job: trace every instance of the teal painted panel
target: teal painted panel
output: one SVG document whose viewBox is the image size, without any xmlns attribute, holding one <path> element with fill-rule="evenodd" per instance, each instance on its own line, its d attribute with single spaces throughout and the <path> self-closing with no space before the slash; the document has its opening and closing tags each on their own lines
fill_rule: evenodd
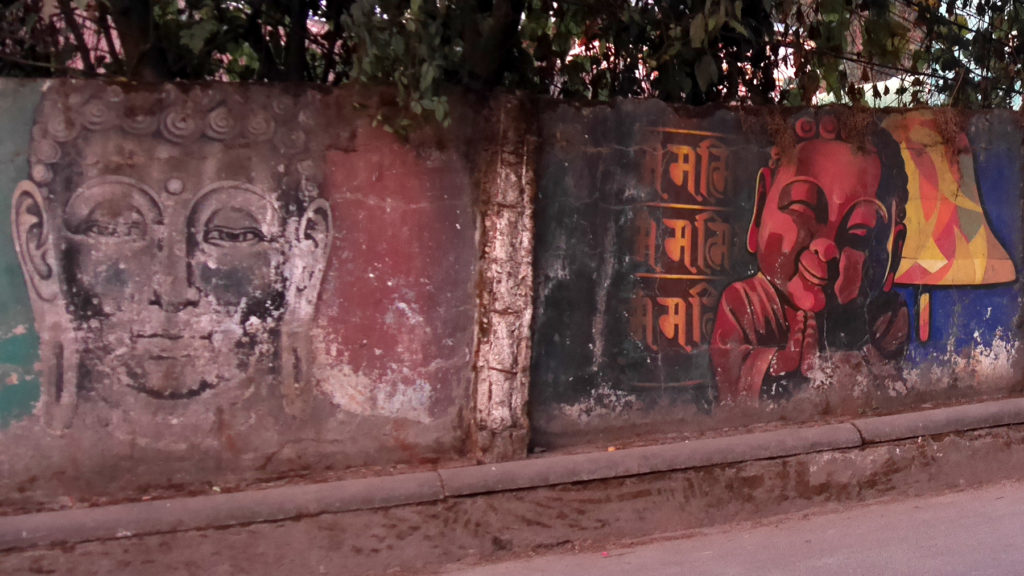
<svg viewBox="0 0 1024 576">
<path fill-rule="evenodd" d="M 42 82 L 0 78 L 0 155 L 0 249 L 0 428 L 8 426 L 12 422 L 29 414 L 39 398 L 39 386 L 33 367 L 38 359 L 38 338 L 35 331 L 30 303 L 13 244 L 10 226 L 11 196 L 17 183 L 27 175 L 27 156 L 35 108 L 41 95 Z"/>
</svg>

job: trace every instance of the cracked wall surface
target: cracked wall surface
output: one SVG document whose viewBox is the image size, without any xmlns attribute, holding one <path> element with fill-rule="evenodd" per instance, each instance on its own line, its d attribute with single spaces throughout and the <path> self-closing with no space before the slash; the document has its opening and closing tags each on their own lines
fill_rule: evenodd
<svg viewBox="0 0 1024 576">
<path fill-rule="evenodd" d="M 481 184 L 481 264 L 478 288 L 479 301 L 477 354 L 475 367 L 476 383 L 476 425 L 474 429 L 477 459 L 486 463 L 525 457 L 529 430 L 526 410 L 531 352 L 530 328 L 532 319 L 533 247 L 534 160 L 536 155 L 537 139 L 530 114 L 532 109 L 521 100 L 504 98 L 496 101 L 491 112 L 497 119 L 497 139 L 479 177 Z"/>
</svg>

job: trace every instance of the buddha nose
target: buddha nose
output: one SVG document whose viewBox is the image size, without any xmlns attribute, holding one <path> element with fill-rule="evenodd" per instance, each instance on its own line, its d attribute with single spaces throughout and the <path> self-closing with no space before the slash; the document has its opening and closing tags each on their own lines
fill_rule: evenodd
<svg viewBox="0 0 1024 576">
<path fill-rule="evenodd" d="M 177 313 L 187 308 L 194 307 L 199 304 L 200 293 L 193 284 L 190 264 L 185 254 L 179 251 L 165 247 L 161 254 L 161 269 L 157 271 L 154 281 L 152 298 L 150 304 L 157 306 L 167 312 Z"/>
<path fill-rule="evenodd" d="M 834 259 L 838 258 L 838 249 L 836 245 L 832 240 L 825 238 L 817 238 L 810 243 L 809 250 L 813 253 L 823 262 L 827 262 Z"/>
</svg>

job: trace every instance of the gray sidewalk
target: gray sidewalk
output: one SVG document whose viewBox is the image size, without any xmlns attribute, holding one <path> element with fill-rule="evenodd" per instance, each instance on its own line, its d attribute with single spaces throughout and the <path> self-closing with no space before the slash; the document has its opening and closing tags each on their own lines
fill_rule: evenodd
<svg viewBox="0 0 1024 576">
<path fill-rule="evenodd" d="M 772 575 L 799 576 L 840 575 L 919 575 L 924 576 L 1007 575 L 1024 573 L 1024 483 L 1011 483 L 937 496 L 863 505 L 838 513 L 783 517 L 767 523 L 739 525 L 698 532 L 675 539 L 615 549 L 546 556 L 443 572 L 447 576 L 592 576 L 638 574 L 646 576 L 705 575 Z"/>
</svg>

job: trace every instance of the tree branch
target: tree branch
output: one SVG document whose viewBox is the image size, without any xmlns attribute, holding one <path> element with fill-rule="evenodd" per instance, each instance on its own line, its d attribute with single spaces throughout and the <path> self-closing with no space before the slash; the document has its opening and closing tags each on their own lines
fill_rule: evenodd
<svg viewBox="0 0 1024 576">
<path fill-rule="evenodd" d="M 173 78 L 165 49 L 158 43 L 153 43 L 153 8 L 150 0 L 108 0 L 111 9 L 110 16 L 116 27 L 124 56 L 126 77 L 148 81 L 165 81 Z"/>
<path fill-rule="evenodd" d="M 339 43 L 344 47 L 344 43 L 340 42 L 341 36 L 340 32 L 341 24 L 341 18 L 351 5 L 351 0 L 326 0 L 325 5 L 325 20 L 330 23 L 330 29 L 325 36 L 326 46 L 324 53 L 324 69 L 321 76 L 320 82 L 326 84 L 330 81 L 331 76 L 338 64 L 336 53 Z"/>
<path fill-rule="evenodd" d="M 244 37 L 246 41 L 253 49 L 259 59 L 257 74 L 258 79 L 265 80 L 276 80 L 279 72 L 279 68 L 272 50 L 263 33 L 263 11 L 261 2 L 254 2 L 246 22 Z"/>
<path fill-rule="evenodd" d="M 75 48 L 82 61 L 84 71 L 89 75 L 96 75 L 96 69 L 92 60 L 90 52 L 81 29 L 69 0 L 58 0 L 59 7 L 65 24 L 71 32 L 76 44 Z"/>
<path fill-rule="evenodd" d="M 81 70 L 55 64 L 35 61 L 0 53 L 0 60 L 8 61 L 15 64 L 39 68 L 43 68 L 71 75 L 81 74 Z"/>
<path fill-rule="evenodd" d="M 308 18 L 309 12 L 305 0 L 291 0 L 289 4 L 289 26 L 286 34 L 285 53 L 285 62 L 284 77 L 286 81 L 297 82 L 305 80 L 308 63 L 306 57 L 306 40 L 308 29 Z"/>
<path fill-rule="evenodd" d="M 470 85 L 477 84 L 484 88 L 492 88 L 499 84 L 505 72 L 514 60 L 514 50 L 518 44 L 518 33 L 519 25 L 525 6 L 525 0 L 496 0 L 489 15 L 479 26 L 469 26 L 464 41 Z"/>
<path fill-rule="evenodd" d="M 113 38 L 110 26 L 109 11 L 105 2 L 101 1 L 97 2 L 98 10 L 98 17 L 97 22 L 103 35 L 112 63 L 123 72 L 125 71 L 123 60 L 120 55 L 116 44 Z"/>
</svg>

